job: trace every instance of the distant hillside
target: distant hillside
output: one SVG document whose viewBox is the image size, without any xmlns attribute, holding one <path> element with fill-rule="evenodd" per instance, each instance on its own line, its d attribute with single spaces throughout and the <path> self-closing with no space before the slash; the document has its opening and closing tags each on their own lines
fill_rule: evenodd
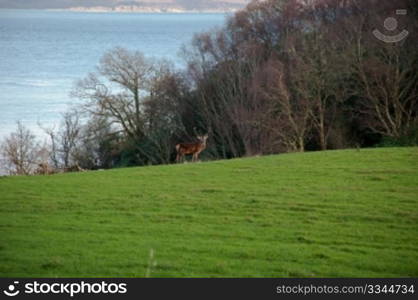
<svg viewBox="0 0 418 300">
<path fill-rule="evenodd" d="M 96 9 L 107 10 L 148 10 L 188 10 L 233 10 L 243 8 L 251 0 L 28 0 L 0 0 L 0 8 L 34 9 L 67 9 L 74 8 L 92 10 Z"/>
</svg>

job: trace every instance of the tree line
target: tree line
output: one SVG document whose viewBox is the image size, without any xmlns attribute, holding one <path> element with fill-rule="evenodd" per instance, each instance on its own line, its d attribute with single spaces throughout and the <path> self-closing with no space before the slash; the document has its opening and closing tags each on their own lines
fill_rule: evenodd
<svg viewBox="0 0 418 300">
<path fill-rule="evenodd" d="M 45 129 L 50 141 L 41 148 L 48 154 L 44 159 L 56 169 L 69 168 L 76 165 L 86 169 L 96 169 L 138 165 L 168 164 L 175 160 L 175 143 L 194 140 L 198 135 L 209 134 L 208 147 L 204 154 L 207 159 L 220 159 L 291 152 L 391 145 L 418 145 L 418 52 L 416 48 L 418 5 L 414 0 L 269 0 L 253 1 L 244 9 L 231 16 L 222 28 L 196 34 L 192 42 L 183 47 L 182 55 L 186 63 L 186 68 L 176 69 L 172 62 L 147 58 L 141 52 L 118 48 L 112 49 L 104 54 L 96 70 L 77 83 L 72 92 L 72 96 L 83 100 L 80 106 L 65 114 L 61 126 L 57 130 Z M 395 43 L 390 38 L 407 29 L 408 35 Z M 11 156 L 7 146 L 12 144 L 12 135 L 3 144 L 3 153 Z M 386 38 L 387 42 L 376 36 L 376 29 Z M 401 8 L 407 14 L 396 15 Z"/>
</svg>

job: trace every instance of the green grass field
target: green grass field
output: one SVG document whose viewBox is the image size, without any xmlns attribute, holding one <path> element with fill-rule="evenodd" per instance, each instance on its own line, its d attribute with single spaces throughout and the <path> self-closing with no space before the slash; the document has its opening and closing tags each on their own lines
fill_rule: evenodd
<svg viewBox="0 0 418 300">
<path fill-rule="evenodd" d="M 0 177 L 0 277 L 143 277 L 148 273 L 152 277 L 403 277 L 418 276 L 418 148 L 386 148 L 374 149 L 318 152 L 261 157 L 202 163 L 135 168 L 47 176 L 13 177 Z M 155 259 L 150 259 L 151 248 Z"/>
</svg>

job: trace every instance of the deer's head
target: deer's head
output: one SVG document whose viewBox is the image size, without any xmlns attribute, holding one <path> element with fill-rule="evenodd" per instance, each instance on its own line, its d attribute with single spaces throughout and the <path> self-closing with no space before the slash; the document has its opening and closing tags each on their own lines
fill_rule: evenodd
<svg viewBox="0 0 418 300">
<path fill-rule="evenodd" d="M 208 139 L 208 134 L 204 134 L 206 135 L 198 136 L 197 135 L 198 140 L 205 144 L 207 139 Z"/>
</svg>

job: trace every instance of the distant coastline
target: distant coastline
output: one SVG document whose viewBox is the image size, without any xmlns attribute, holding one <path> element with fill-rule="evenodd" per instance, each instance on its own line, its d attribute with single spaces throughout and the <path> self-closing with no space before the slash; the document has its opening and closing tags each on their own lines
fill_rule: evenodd
<svg viewBox="0 0 418 300">
<path fill-rule="evenodd" d="M 190 13 L 232 13 L 245 8 L 251 0 L 80 0 L 76 1 L 70 0 L 48 0 L 30 1 L 0 0 L 0 9 L 30 9 L 54 11 L 94 12 L 99 13 Z"/>
<path fill-rule="evenodd" d="M 117 9 L 105 7 L 104 8 L 98 7 L 93 7 L 89 8 L 83 7 L 74 7 L 72 8 L 22 8 L 0 8 L 0 11 L 38 11 L 61 12 L 100 13 L 141 13 L 148 14 L 146 13 L 165 14 L 197 14 L 201 13 L 204 14 L 222 14 L 235 13 L 241 9 L 230 8 L 232 9 L 203 9 L 199 10 L 175 9 L 172 8 L 168 9 L 144 8 L 134 9 L 131 10 Z"/>
<path fill-rule="evenodd" d="M 233 13 L 239 10 L 239 8 L 230 8 L 208 9 L 195 9 L 191 10 L 178 7 L 167 7 L 163 8 L 159 7 L 139 6 L 122 6 L 112 7 L 99 6 L 95 7 L 76 7 L 57 9 L 45 9 L 51 11 L 65 11 L 78 12 L 101 13 Z"/>
</svg>

